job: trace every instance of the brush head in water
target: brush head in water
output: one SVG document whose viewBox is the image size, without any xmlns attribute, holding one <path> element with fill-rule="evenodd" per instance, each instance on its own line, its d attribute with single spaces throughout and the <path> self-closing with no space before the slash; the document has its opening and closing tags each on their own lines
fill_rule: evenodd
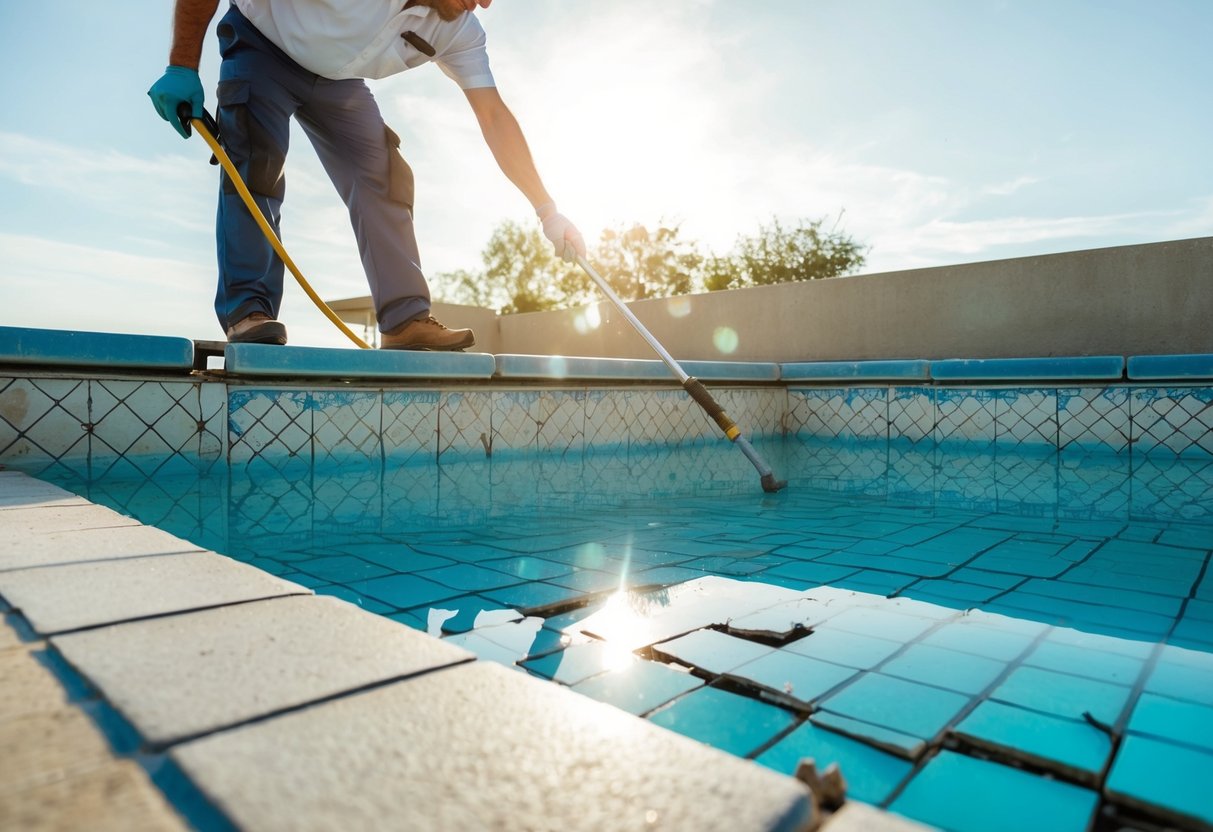
<svg viewBox="0 0 1213 832">
<path fill-rule="evenodd" d="M 776 479 L 773 473 L 768 473 L 761 476 L 761 482 L 763 490 L 768 493 L 775 493 L 788 485 L 786 481 Z"/>
</svg>

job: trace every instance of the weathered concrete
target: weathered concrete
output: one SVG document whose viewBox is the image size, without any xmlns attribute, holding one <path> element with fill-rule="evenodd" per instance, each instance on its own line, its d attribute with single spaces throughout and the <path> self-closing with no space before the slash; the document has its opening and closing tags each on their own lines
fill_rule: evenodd
<svg viewBox="0 0 1213 832">
<path fill-rule="evenodd" d="M 195 781 L 239 826 L 261 830 L 371 830 L 387 825 L 402 829 L 631 830 L 635 829 L 754 830 L 807 829 L 811 813 L 808 790 L 798 782 L 661 729 L 618 710 L 496 665 L 477 661 L 176 747 L 171 754 Z M 274 762 L 289 760 L 289 776 Z"/>
<path fill-rule="evenodd" d="M 0 757 L 16 776 L 6 776 L 0 783 L 0 803 L 9 794 L 69 776 L 112 758 L 107 741 L 82 710 L 65 707 L 53 711 L 28 714 L 0 721 Z"/>
<path fill-rule="evenodd" d="M 187 828 L 136 762 L 115 758 L 105 738 L 81 709 L 71 703 L 60 681 L 37 657 L 45 648 L 45 642 L 23 642 L 9 622 L 0 622 L 0 764 L 0 828 L 37 832 L 56 830 L 182 830 Z"/>
<path fill-rule="evenodd" d="M 30 648 L 19 647 L 0 652 L 0 701 L 0 722 L 36 713 L 52 712 L 67 706 L 68 699 L 63 687 L 49 670 L 38 661 Z"/>
<path fill-rule="evenodd" d="M 30 477 L 24 473 L 12 471 L 0 471 L 0 529 L 6 525 L 4 510 L 15 508 L 30 508 L 40 506 L 62 506 L 71 505 L 82 506 L 90 504 L 87 500 L 49 483 Z"/>
<path fill-rule="evenodd" d="M 75 504 L 4 509 L 0 519 L 5 535 L 17 538 L 50 533 L 141 525 L 139 521 L 105 507 L 81 501 Z"/>
<path fill-rule="evenodd" d="M 474 659 L 473 654 L 334 598 L 307 596 L 245 604 L 139 622 L 53 638 L 51 643 L 124 714 L 150 743 L 160 746 L 370 685 Z"/>
<path fill-rule="evenodd" d="M 273 576 L 235 560 L 207 551 L 171 555 L 118 559 L 0 572 L 0 595 L 24 615 L 36 632 L 45 635 L 151 616 L 287 595 L 310 594 L 311 590 Z M 137 529 L 112 529 L 109 533 L 129 533 Z M 140 530 L 157 531 L 148 527 L 136 527 Z"/>
<path fill-rule="evenodd" d="M 925 825 L 901 816 L 883 811 L 869 805 L 850 800 L 821 827 L 822 832 L 930 832 L 936 828 Z"/>
<path fill-rule="evenodd" d="M 676 359 L 779 361 L 1026 357 L 1072 355 L 1146 355 L 1213 352 L 1213 237 L 865 275 L 630 303 L 631 309 Z M 598 306 L 601 325 L 587 326 L 585 309 L 501 316 L 494 321 L 469 307 L 447 307 L 444 322 L 452 326 L 475 325 L 479 349 L 487 352 L 650 359 L 654 353 L 606 301 Z M 351 320 L 361 320 L 369 309 L 369 298 L 343 300 Z M 736 342 L 732 352 L 720 348 Z"/>
<path fill-rule="evenodd" d="M 153 527 L 137 525 L 55 532 L 27 531 L 23 533 L 17 528 L 0 539 L 0 571 L 53 565 L 202 551 L 199 547 Z M 0 511 L 0 524 L 4 521 L 5 512 Z"/>
<path fill-rule="evenodd" d="M 190 829 L 175 813 L 137 764 L 129 760 L 114 759 L 6 796 L 0 802 L 0 828 L 21 830 L 25 832 L 74 832 L 85 829 L 95 832 L 172 832 Z"/>
</svg>

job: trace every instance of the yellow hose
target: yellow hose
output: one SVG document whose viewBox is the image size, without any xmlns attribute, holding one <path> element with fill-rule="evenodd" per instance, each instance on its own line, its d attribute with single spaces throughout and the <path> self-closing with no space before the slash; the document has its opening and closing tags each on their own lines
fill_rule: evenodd
<svg viewBox="0 0 1213 832">
<path fill-rule="evenodd" d="M 369 345 L 348 328 L 333 311 L 317 294 L 308 283 L 286 251 L 277 235 L 259 207 L 230 159 L 200 118 L 192 118 L 191 125 L 207 143 L 229 177 L 268 241 L 304 291 L 316 306 L 332 322 L 352 341 L 362 349 L 371 349 Z"/>
</svg>

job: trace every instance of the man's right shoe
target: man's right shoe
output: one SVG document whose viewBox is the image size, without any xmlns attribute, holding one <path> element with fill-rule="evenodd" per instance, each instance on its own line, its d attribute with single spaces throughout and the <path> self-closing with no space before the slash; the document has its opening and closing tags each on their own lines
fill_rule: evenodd
<svg viewBox="0 0 1213 832">
<path fill-rule="evenodd" d="M 474 333 L 469 329 L 449 329 L 431 316 L 410 321 L 382 334 L 380 349 L 393 350 L 418 350 L 447 351 L 462 350 L 475 344 Z"/>
<path fill-rule="evenodd" d="M 261 312 L 254 312 L 227 329 L 226 334 L 229 343 L 257 343 L 283 345 L 287 344 L 287 333 L 284 325 Z"/>
</svg>

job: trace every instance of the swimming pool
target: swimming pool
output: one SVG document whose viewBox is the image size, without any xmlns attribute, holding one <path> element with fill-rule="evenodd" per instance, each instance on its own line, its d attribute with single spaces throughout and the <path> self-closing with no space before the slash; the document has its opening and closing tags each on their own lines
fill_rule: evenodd
<svg viewBox="0 0 1213 832">
<path fill-rule="evenodd" d="M 307 464 L 285 456 L 246 466 L 235 477 L 218 465 L 207 475 L 75 477 L 65 468 L 43 474 L 83 495 L 199 544 L 460 645 L 486 659 L 554 681 L 658 724 L 788 774 L 804 756 L 839 763 L 853 797 L 947 829 L 1021 829 L 1029 821 L 1042 829 L 1079 830 L 1116 820 L 1147 828 L 1206 828 L 1213 819 L 1213 610 L 1213 461 L 1202 457 L 1059 452 L 1054 449 L 799 436 L 755 442 L 790 487 L 764 495 L 748 462 L 724 443 L 693 442 L 677 448 L 641 443 L 566 452 L 387 462 L 334 454 Z"/>
</svg>

